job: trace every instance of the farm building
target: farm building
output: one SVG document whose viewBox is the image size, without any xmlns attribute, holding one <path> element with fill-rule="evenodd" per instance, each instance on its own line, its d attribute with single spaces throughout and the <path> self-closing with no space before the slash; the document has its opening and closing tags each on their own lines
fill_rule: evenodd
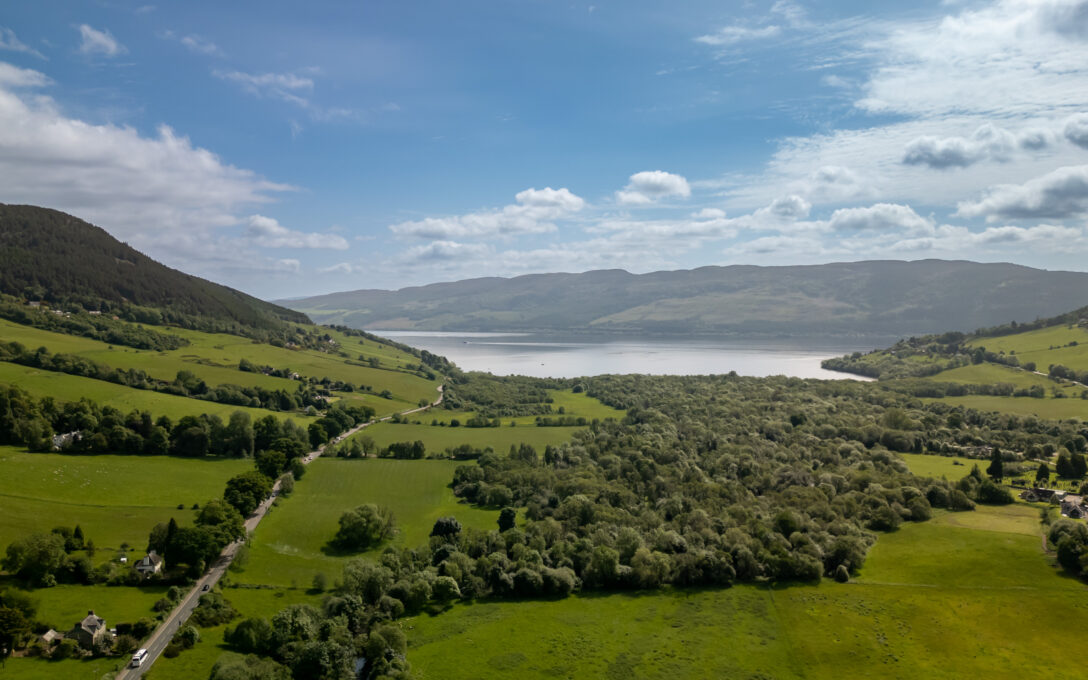
<svg viewBox="0 0 1088 680">
<path fill-rule="evenodd" d="M 144 557 L 139 560 L 134 566 L 137 572 L 146 578 L 161 571 L 164 565 L 164 559 L 153 550 Z"/>
<path fill-rule="evenodd" d="M 83 649 L 92 649 L 97 642 L 107 634 L 106 620 L 95 615 L 92 609 L 85 618 L 76 624 L 66 635 L 67 638 L 76 640 Z"/>
</svg>

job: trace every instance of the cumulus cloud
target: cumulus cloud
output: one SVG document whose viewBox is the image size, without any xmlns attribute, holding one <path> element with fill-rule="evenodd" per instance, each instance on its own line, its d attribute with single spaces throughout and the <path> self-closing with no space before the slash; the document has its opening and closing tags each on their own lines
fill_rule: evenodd
<svg viewBox="0 0 1088 680">
<path fill-rule="evenodd" d="M 1009 131 L 987 124 L 982 126 L 969 138 L 958 137 L 940 138 L 929 136 L 924 136 L 914 140 L 906 147 L 902 162 L 909 165 L 924 165 L 938 169 L 946 169 L 954 167 L 966 167 L 984 159 L 1007 160 L 1010 154 L 1017 145 L 1017 140 Z"/>
<path fill-rule="evenodd" d="M 884 203 L 879 203 L 868 207 L 845 208 L 834 211 L 828 223 L 831 230 L 850 232 L 870 231 L 875 232 L 891 232 L 915 234 L 923 234 L 932 232 L 934 225 L 932 220 L 919 216 L 910 206 Z"/>
<path fill-rule="evenodd" d="M 1079 114 L 1069 118 L 1064 126 L 1063 133 L 1065 138 L 1074 144 L 1082 148 L 1088 149 L 1088 114 Z"/>
<path fill-rule="evenodd" d="M 397 235 L 446 241 L 451 239 L 505 237 L 521 234 L 532 234 L 554 232 L 557 228 L 553 221 L 567 217 L 583 209 L 586 201 L 565 188 L 555 189 L 547 187 L 539 190 L 531 188 L 518 193 L 515 197 L 516 203 L 505 206 L 499 210 L 470 213 L 464 215 L 404 222 L 389 227 Z"/>
<path fill-rule="evenodd" d="M 476 243 L 464 243 L 447 240 L 438 240 L 425 245 L 413 246 L 406 251 L 402 259 L 407 262 L 458 261 L 472 260 L 484 256 L 490 255 L 493 251 L 489 245 Z"/>
<path fill-rule="evenodd" d="M 0 27 L 0 50 L 12 51 L 29 54 L 44 60 L 47 59 L 42 53 L 30 47 L 18 39 L 13 30 L 4 27 Z"/>
<path fill-rule="evenodd" d="M 81 43 L 79 47 L 79 52 L 88 55 L 100 55 L 108 57 L 113 57 L 127 52 L 126 48 L 114 38 L 108 30 L 98 30 L 86 24 L 82 24 L 78 28 L 81 35 Z"/>
<path fill-rule="evenodd" d="M 0 202 L 36 204 L 60 209 L 104 227 L 114 235 L 171 264 L 213 273 L 228 267 L 267 267 L 266 261 L 234 243 L 221 242 L 217 230 L 233 228 L 241 222 L 239 211 L 272 201 L 275 195 L 293 187 L 269 181 L 248 170 L 232 166 L 163 124 L 153 136 L 144 136 L 133 128 L 89 123 L 66 116 L 53 100 L 36 92 L 23 93 L 14 88 L 48 84 L 45 75 L 0 63 Z"/>
<path fill-rule="evenodd" d="M 999 185 L 990 189 L 980 200 L 960 202 L 956 214 L 962 217 L 986 217 L 987 221 L 1048 218 L 1053 219 L 1066 219 L 1088 215 L 1088 165 L 1063 167 L 1019 185 Z"/>
<path fill-rule="evenodd" d="M 661 198 L 675 197 L 688 198 L 691 193 L 690 185 L 683 176 L 658 170 L 656 171 L 644 171 L 631 175 L 628 183 L 624 189 L 616 192 L 617 202 L 623 205 L 644 205 L 653 203 Z"/>
<path fill-rule="evenodd" d="M 0 62 L 0 88 L 44 87 L 52 83 L 51 79 L 39 72 L 31 69 L 23 69 L 4 62 Z"/>
<path fill-rule="evenodd" d="M 259 246 L 269 248 L 323 249 L 346 250 L 349 246 L 348 242 L 342 237 L 336 234 L 308 233 L 293 231 L 283 226 L 275 219 L 258 214 L 254 214 L 247 218 L 246 238 L 252 243 Z"/>
</svg>

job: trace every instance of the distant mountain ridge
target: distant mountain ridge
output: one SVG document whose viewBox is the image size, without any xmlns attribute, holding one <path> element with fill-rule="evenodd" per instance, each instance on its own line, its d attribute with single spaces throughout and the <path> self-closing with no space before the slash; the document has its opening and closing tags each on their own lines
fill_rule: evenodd
<svg viewBox="0 0 1088 680">
<path fill-rule="evenodd" d="M 481 332 L 516 331 L 544 331 L 694 335 L 828 335 L 833 336 L 908 335 L 963 330 L 1053 316 L 1088 304 L 1088 273 L 1041 270 L 1015 264 L 960 261 L 924 260 L 920 261 L 870 261 L 799 266 L 767 266 L 743 265 L 658 272 L 636 275 L 620 270 L 603 270 L 574 274 L 536 274 L 509 278 L 480 278 L 396 290 L 358 290 L 280 302 L 285 306 L 305 312 L 318 323 L 336 323 L 358 328 Z"/>
<path fill-rule="evenodd" d="M 0 293 L 22 297 L 37 298 L 57 303 L 78 303 L 90 309 L 97 309 L 102 303 L 153 308 L 169 314 L 204 318 L 257 329 L 277 329 L 287 322 L 311 323 L 304 314 L 263 301 L 241 292 L 165 266 L 112 237 L 104 230 L 63 212 L 34 206 L 0 204 Z"/>
</svg>

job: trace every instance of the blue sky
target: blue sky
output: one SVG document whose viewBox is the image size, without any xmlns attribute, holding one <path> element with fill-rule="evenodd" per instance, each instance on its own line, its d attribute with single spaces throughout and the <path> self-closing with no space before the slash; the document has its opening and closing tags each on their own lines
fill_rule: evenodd
<svg viewBox="0 0 1088 680">
<path fill-rule="evenodd" d="M 360 288 L 390 288 L 463 278 L 619 267 L 635 272 L 727 264 L 793 264 L 868 259 L 954 258 L 1015 262 L 1052 269 L 1088 270 L 1088 0 L 899 3 L 823 2 L 398 2 L 223 2 L 149 3 L 114 1 L 9 3 L 0 14 L 0 202 L 44 204 L 81 216 L 169 265 L 272 299 Z"/>
</svg>

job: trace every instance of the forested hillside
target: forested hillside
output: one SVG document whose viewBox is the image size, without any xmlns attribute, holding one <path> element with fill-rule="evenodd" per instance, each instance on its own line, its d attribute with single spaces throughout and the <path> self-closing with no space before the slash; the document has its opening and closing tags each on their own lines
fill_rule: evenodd
<svg viewBox="0 0 1088 680">
<path fill-rule="evenodd" d="M 112 237 L 105 231 L 70 215 L 54 210 L 32 206 L 0 204 L 0 293 L 59 305 L 78 304 L 89 310 L 110 310 L 125 306 L 154 308 L 168 322 L 200 318 L 242 327 L 269 330 L 281 328 L 285 322 L 309 323 L 304 314 L 265 302 L 236 290 L 166 267 Z"/>
<path fill-rule="evenodd" d="M 781 267 L 733 266 L 634 275 L 620 270 L 594 271 L 578 274 L 536 274 L 509 279 L 485 278 L 392 290 L 361 290 L 282 302 L 322 323 L 338 323 L 361 328 L 478 331 L 526 331 L 638 332 L 676 334 L 817 334 L 852 336 L 888 334 L 901 335 L 973 330 L 1017 319 L 1027 322 L 1088 304 L 1088 274 L 1045 271 L 1017 265 L 929 260 L 913 262 L 881 261 Z"/>
</svg>

